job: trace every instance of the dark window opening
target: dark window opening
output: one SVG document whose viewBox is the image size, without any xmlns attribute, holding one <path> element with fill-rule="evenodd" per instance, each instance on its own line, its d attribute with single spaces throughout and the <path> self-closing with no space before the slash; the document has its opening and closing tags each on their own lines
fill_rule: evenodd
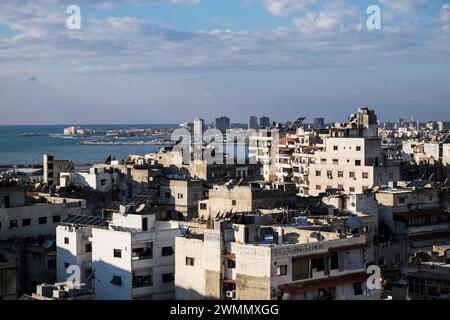
<svg viewBox="0 0 450 320">
<path fill-rule="evenodd" d="M 172 246 L 168 246 L 170 247 L 163 247 L 162 250 L 162 256 L 170 256 L 174 254 L 174 252 Z"/>
<path fill-rule="evenodd" d="M 122 277 L 118 276 L 113 276 L 113 279 L 112 277 L 111 283 L 115 285 L 120 286 L 122 285 Z"/>
<path fill-rule="evenodd" d="M 40 217 L 38 220 L 38 222 L 40 225 L 45 224 L 47 224 L 47 217 Z"/>
<path fill-rule="evenodd" d="M 170 283 L 174 281 L 174 278 L 173 273 L 165 273 L 167 274 L 162 274 L 162 282 L 165 283 Z"/>
<path fill-rule="evenodd" d="M 122 250 L 116 249 L 114 249 L 113 252 L 113 256 L 116 258 L 121 258 L 122 256 Z"/>
</svg>

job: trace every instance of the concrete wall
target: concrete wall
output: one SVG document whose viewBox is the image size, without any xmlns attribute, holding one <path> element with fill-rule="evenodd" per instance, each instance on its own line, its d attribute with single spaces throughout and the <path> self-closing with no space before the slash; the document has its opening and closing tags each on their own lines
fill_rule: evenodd
<svg viewBox="0 0 450 320">
<path fill-rule="evenodd" d="M 29 237 L 34 237 L 40 235 L 56 235 L 56 224 L 59 222 L 53 222 L 53 217 L 59 217 L 60 222 L 67 219 L 69 215 L 77 215 L 81 214 L 81 207 L 76 203 L 64 203 L 62 204 L 39 204 L 28 206 L 18 207 L 7 209 L 0 209 L 0 221 L 1 225 L 0 234 L 0 239 L 4 240 L 14 237 L 24 238 Z M 16 220 L 18 227 L 10 227 L 10 221 Z M 45 224 L 39 224 L 39 218 L 45 218 L 48 220 Z M 30 219 L 30 226 L 24 226 L 24 219 Z"/>
<path fill-rule="evenodd" d="M 92 262 L 93 269 L 95 269 L 95 295 L 97 300 L 132 300 L 132 281 L 131 266 L 132 260 L 131 237 L 131 233 L 123 232 L 117 232 L 101 229 L 93 229 Z M 121 277 L 122 285 L 120 286 L 111 283 L 114 276 Z M 122 258 L 116 258 L 113 255 L 114 249 L 118 249 L 122 251 Z"/>
<path fill-rule="evenodd" d="M 18 268 L 17 264 L 16 259 L 11 256 L 7 256 L 0 253 L 0 300 L 14 300 L 18 298 L 18 293 L 19 289 L 18 284 Z"/>
<path fill-rule="evenodd" d="M 175 299 L 179 300 L 202 299 L 221 299 L 221 290 L 222 256 L 222 249 L 219 234 L 216 230 L 205 230 L 205 240 L 195 239 L 190 239 L 183 237 L 177 237 L 175 241 L 175 250 L 176 254 L 175 263 Z M 194 258 L 194 266 L 186 265 L 186 258 Z"/>
<path fill-rule="evenodd" d="M 70 266 L 77 265 L 80 269 L 80 283 L 86 283 L 87 271 L 92 270 L 92 252 L 86 252 L 86 244 L 92 244 L 91 240 L 92 234 L 92 227 L 75 227 L 63 225 L 59 225 L 56 232 L 57 250 L 57 282 L 66 282 L 71 275 L 67 271 L 66 264 Z M 68 239 L 69 243 L 65 243 L 66 238 Z"/>
</svg>

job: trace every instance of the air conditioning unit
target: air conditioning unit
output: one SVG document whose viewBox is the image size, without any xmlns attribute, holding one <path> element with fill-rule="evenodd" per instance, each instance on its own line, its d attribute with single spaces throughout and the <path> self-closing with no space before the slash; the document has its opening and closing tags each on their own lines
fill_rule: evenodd
<svg viewBox="0 0 450 320">
<path fill-rule="evenodd" d="M 226 297 L 229 298 L 236 298 L 236 291 L 226 291 Z"/>
</svg>

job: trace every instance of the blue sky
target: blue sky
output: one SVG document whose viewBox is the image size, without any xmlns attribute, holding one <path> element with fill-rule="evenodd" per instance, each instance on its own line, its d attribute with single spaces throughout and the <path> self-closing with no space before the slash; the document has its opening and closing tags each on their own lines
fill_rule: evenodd
<svg viewBox="0 0 450 320">
<path fill-rule="evenodd" d="M 413 117 L 423 120 L 450 120 L 450 0 L 339 0 L 333 1 L 309 0 L 3 0 L 0 5 L 0 124 L 119 123 L 174 123 L 188 121 L 199 115 L 210 122 L 215 116 L 228 115 L 235 121 L 245 122 L 249 115 L 268 115 L 275 120 L 284 121 L 305 117 L 324 116 L 329 120 L 342 121 L 360 105 L 375 108 L 381 120 Z M 72 4 L 80 5 L 82 15 L 82 30 L 66 29 L 66 8 Z M 368 31 L 366 8 L 374 3 L 381 8 L 382 30 Z"/>
</svg>

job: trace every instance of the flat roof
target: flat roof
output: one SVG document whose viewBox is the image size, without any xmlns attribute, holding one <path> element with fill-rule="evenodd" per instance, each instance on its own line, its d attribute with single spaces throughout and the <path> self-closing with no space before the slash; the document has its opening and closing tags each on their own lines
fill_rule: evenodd
<svg viewBox="0 0 450 320">
<path fill-rule="evenodd" d="M 90 216 L 76 215 L 71 217 L 70 217 L 62 222 L 61 224 L 68 224 L 86 226 L 105 226 L 107 223 L 107 219 L 105 218 L 100 217 L 96 216 Z"/>
</svg>

